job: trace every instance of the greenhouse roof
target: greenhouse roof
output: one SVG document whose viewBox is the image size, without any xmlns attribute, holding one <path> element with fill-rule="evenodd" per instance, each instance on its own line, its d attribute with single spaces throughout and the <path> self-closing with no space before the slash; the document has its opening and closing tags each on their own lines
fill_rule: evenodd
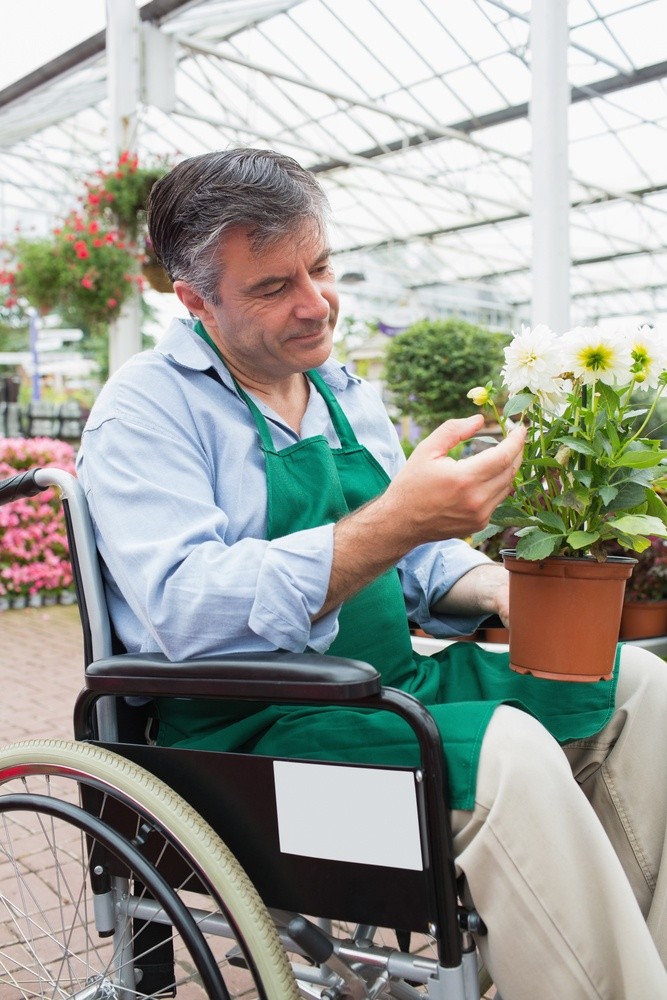
<svg viewBox="0 0 667 1000">
<path fill-rule="evenodd" d="M 176 158 L 233 145 L 256 145 L 286 152 L 317 173 L 331 200 L 339 274 L 360 275 L 369 259 L 407 286 L 463 285 L 490 287 L 521 313 L 531 300 L 531 6 L 528 0 L 456 0 L 216 0 L 152 0 L 139 7 L 145 43 L 152 52 L 137 113 L 136 147 L 141 159 Z M 667 318 L 667 60 L 667 0 L 569 0 L 568 7 L 570 227 L 572 322 L 589 322 L 608 317 Z M 95 34 L 0 91 L 0 232 L 10 236 L 17 224 L 26 232 L 46 230 L 68 210 L 86 175 L 112 162 L 105 31 Z"/>
</svg>

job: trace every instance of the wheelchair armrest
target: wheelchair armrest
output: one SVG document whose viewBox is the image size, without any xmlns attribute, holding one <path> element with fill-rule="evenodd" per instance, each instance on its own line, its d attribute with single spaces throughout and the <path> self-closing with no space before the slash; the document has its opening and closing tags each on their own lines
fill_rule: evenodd
<svg viewBox="0 0 667 1000">
<path fill-rule="evenodd" d="M 90 692 L 131 696 L 198 697 L 282 702 L 321 701 L 342 702 L 370 697 L 378 694 L 381 686 L 380 674 L 373 667 L 360 661 L 314 654 L 300 654 L 279 651 L 262 654 L 251 653 L 195 658 L 180 662 L 172 662 L 160 653 L 122 654 L 94 661 L 86 669 L 86 687 Z"/>
</svg>

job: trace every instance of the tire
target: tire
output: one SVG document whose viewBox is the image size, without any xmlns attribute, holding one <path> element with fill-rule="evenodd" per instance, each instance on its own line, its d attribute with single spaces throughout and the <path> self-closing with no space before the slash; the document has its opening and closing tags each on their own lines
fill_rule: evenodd
<svg viewBox="0 0 667 1000">
<path fill-rule="evenodd" d="M 9 824 L 7 820 L 17 816 L 35 818 L 41 828 L 49 831 L 52 845 L 53 830 L 60 824 L 85 836 L 86 842 L 94 845 L 97 852 L 138 876 L 151 899 L 168 918 L 174 934 L 180 934 L 205 988 L 208 997 L 217 1000 L 229 1000 L 229 995 L 204 936 L 187 907 L 137 848 L 120 834 L 84 809 L 67 802 L 48 796 L 26 793 L 0 795 L 0 820 L 6 830 Z M 23 927 L 28 908 L 24 901 L 30 898 L 22 882 L 22 897 L 23 907 L 19 909 L 18 894 L 11 909 L 16 926 Z M 58 965 L 68 964 L 67 980 L 81 982 L 81 973 L 69 971 L 74 967 L 73 955 L 67 954 L 67 962 L 63 964 L 61 955 L 55 960 Z M 109 990 L 101 976 L 93 979 L 93 996 Z M 21 968 L 18 979 L 22 984 L 25 968 Z M 43 959 L 42 968 L 48 964 Z"/>
<path fill-rule="evenodd" d="M 202 938 L 211 951 L 230 999 L 298 1000 L 299 993 L 274 924 L 250 881 L 219 837 L 188 804 L 154 776 L 114 753 L 88 744 L 55 740 L 37 740 L 10 746 L 0 752 L 0 999 L 73 995 L 85 990 L 88 1000 L 99 1000 L 90 983 L 100 982 L 99 997 L 122 1000 L 138 997 L 174 996 L 183 986 L 186 1000 L 203 1000 L 208 995 L 197 969 L 197 941 L 189 946 L 178 919 L 166 922 L 158 890 L 145 869 L 140 870 L 135 854 L 165 863 L 175 859 L 180 873 L 176 904 L 178 918 L 178 901 L 194 910 Z M 117 810 L 123 812 L 122 835 L 132 842 L 120 859 L 104 841 L 109 828 L 118 829 Z M 57 808 L 60 801 L 78 806 L 81 799 L 94 808 L 97 835 L 86 830 L 78 808 L 72 813 Z M 108 893 L 92 898 L 88 858 L 93 843 L 92 864 Z M 2 810 L 3 796 L 22 800 L 22 809 Z M 108 936 L 100 937 L 93 918 L 96 903 Z M 127 971 L 131 954 L 133 966 L 144 971 L 136 985 Z M 49 796 L 53 815 L 47 815 L 43 801 L 29 796 Z M 122 919 L 128 905 L 133 908 L 134 920 Z M 173 945 L 175 967 L 168 952 Z"/>
</svg>

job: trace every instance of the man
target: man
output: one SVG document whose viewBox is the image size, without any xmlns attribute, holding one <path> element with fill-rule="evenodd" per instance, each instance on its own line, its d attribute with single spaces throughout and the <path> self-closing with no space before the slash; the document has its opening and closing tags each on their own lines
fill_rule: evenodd
<svg viewBox="0 0 667 1000">
<path fill-rule="evenodd" d="M 284 649 L 352 656 L 375 664 L 387 684 L 409 691 L 427 704 L 441 730 L 447 763 L 457 863 L 490 934 L 479 943 L 501 993 L 513 1000 L 533 1000 L 537 981 L 543 998 L 638 998 L 667 995 L 666 876 L 660 869 L 667 825 L 667 674 L 662 663 L 641 649 L 624 648 L 612 682 L 582 685 L 537 680 L 510 672 L 506 655 L 485 653 L 472 643 L 454 644 L 435 660 L 412 656 L 405 614 L 437 636 L 465 635 L 491 612 L 509 618 L 507 573 L 460 540 L 487 523 L 494 508 L 507 494 L 521 459 L 524 431 L 519 427 L 497 447 L 455 462 L 447 453 L 481 428 L 480 416 L 445 422 L 404 461 L 394 430 L 375 392 L 330 358 L 338 303 L 329 256 L 324 195 L 312 176 L 291 159 L 256 149 L 203 155 L 181 163 L 153 188 L 149 213 L 151 240 L 192 320 L 175 320 L 156 350 L 133 359 L 105 386 L 86 427 L 78 467 L 93 517 L 116 631 L 130 652 L 162 650 L 171 659 L 234 651 Z M 162 701 L 156 706 L 161 744 L 343 760 L 412 764 L 416 749 L 399 721 L 359 710 L 286 708 Z"/>
</svg>

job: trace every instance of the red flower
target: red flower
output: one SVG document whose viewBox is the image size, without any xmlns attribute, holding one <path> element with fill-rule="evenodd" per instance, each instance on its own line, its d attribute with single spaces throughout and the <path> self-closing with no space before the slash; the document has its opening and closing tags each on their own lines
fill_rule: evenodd
<svg viewBox="0 0 667 1000">
<path fill-rule="evenodd" d="M 90 255 L 90 253 L 87 245 L 84 240 L 80 240 L 75 242 L 73 247 L 76 254 L 79 259 L 87 259 Z"/>
<path fill-rule="evenodd" d="M 81 279 L 81 284 L 84 288 L 89 289 L 94 289 L 94 284 L 93 280 L 88 274 Z"/>
<path fill-rule="evenodd" d="M 91 192 L 88 196 L 88 200 L 89 204 L 94 205 L 98 205 L 101 201 L 101 197 L 99 194 L 95 194 Z"/>
<path fill-rule="evenodd" d="M 89 222 L 88 229 L 89 233 L 93 234 L 98 232 L 100 228 L 99 224 L 95 219 Z"/>
<path fill-rule="evenodd" d="M 113 308 L 117 306 L 117 300 L 113 298 L 109 298 L 108 300 L 107 298 L 107 305 L 109 308 Z"/>
</svg>

